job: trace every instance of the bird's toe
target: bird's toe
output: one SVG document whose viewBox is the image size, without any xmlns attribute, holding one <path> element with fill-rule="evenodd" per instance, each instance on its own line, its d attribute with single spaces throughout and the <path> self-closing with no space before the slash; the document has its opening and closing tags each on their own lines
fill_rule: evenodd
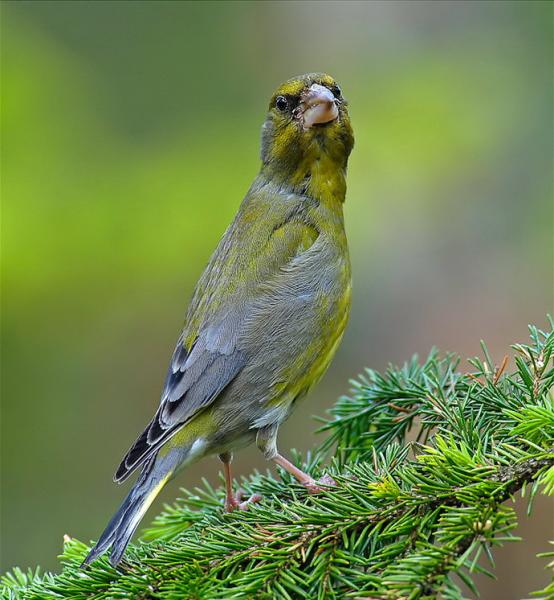
<svg viewBox="0 0 554 600">
<path fill-rule="evenodd" d="M 247 510 L 250 505 L 261 501 L 262 497 L 260 494 L 253 494 L 245 500 L 246 493 L 243 489 L 239 488 L 233 497 L 227 497 L 225 501 L 225 509 L 227 512 L 231 512 L 235 510 Z"/>
<path fill-rule="evenodd" d="M 330 475 L 326 474 L 316 481 L 312 479 L 308 481 L 303 484 L 307 489 L 308 493 L 313 494 L 317 494 L 328 489 L 330 487 L 334 487 L 337 485 L 336 482 Z"/>
</svg>

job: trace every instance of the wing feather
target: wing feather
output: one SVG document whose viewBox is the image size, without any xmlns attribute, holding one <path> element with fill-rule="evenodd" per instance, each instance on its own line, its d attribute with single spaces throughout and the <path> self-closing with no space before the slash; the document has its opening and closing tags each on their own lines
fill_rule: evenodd
<svg viewBox="0 0 554 600">
<path fill-rule="evenodd" d="M 203 408 L 209 405 L 236 376 L 245 364 L 244 354 L 237 350 L 230 354 L 225 354 L 205 349 L 200 356 L 194 356 L 195 360 L 189 369 L 186 364 L 180 366 L 173 363 L 170 367 L 161 404 L 152 420 L 124 457 L 114 477 L 115 481 L 122 482 L 176 432 Z M 176 374 L 180 375 L 179 380 L 173 378 Z M 188 354 L 188 360 L 192 357 L 194 353 Z M 176 347 L 175 353 L 180 352 L 180 348 Z M 203 344 L 197 344 L 194 348 L 199 348 Z M 173 370 L 177 366 L 177 372 Z"/>
</svg>

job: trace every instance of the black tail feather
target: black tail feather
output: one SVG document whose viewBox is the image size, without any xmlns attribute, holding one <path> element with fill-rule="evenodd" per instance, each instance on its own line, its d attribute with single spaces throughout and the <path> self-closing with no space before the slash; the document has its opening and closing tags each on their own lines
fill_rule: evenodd
<svg viewBox="0 0 554 600">
<path fill-rule="evenodd" d="M 140 521 L 142 516 L 154 498 L 153 493 L 158 486 L 161 490 L 160 482 L 165 482 L 167 477 L 160 478 L 153 476 L 152 472 L 156 457 L 154 456 L 144 466 L 140 477 L 128 494 L 102 534 L 81 565 L 83 569 L 102 555 L 111 547 L 110 563 L 114 566 L 118 564 Z"/>
<path fill-rule="evenodd" d="M 136 504 L 134 499 L 135 495 L 135 489 L 133 488 L 122 503 L 118 510 L 112 518 L 104 531 L 81 565 L 81 567 L 85 567 L 89 564 L 93 562 L 107 551 L 114 543 L 120 535 L 120 529 L 124 522 L 126 515 L 128 518 Z"/>
</svg>

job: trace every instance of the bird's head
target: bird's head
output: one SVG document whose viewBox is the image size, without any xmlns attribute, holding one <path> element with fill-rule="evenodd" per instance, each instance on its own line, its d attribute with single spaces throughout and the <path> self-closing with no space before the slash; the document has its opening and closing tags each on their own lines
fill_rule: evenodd
<svg viewBox="0 0 554 600">
<path fill-rule="evenodd" d="M 291 183 L 296 186 L 311 180 L 314 176 L 314 165 L 326 164 L 325 170 L 336 170 L 344 175 L 348 158 L 353 146 L 354 140 L 346 103 L 340 88 L 333 78 L 326 74 L 312 73 L 290 79 L 278 88 L 271 99 L 267 116 L 262 129 L 262 141 L 261 156 L 264 170 L 269 171 L 273 176 Z"/>
</svg>

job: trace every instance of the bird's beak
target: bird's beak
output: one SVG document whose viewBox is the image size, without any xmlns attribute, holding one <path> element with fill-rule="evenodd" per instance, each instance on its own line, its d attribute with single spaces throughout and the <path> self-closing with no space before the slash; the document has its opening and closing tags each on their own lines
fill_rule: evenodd
<svg viewBox="0 0 554 600">
<path fill-rule="evenodd" d="M 324 124 L 333 121 L 337 118 L 339 113 L 333 93 L 326 87 L 318 84 L 314 84 L 304 93 L 300 104 L 303 127 L 306 130 L 317 124 Z"/>
</svg>

